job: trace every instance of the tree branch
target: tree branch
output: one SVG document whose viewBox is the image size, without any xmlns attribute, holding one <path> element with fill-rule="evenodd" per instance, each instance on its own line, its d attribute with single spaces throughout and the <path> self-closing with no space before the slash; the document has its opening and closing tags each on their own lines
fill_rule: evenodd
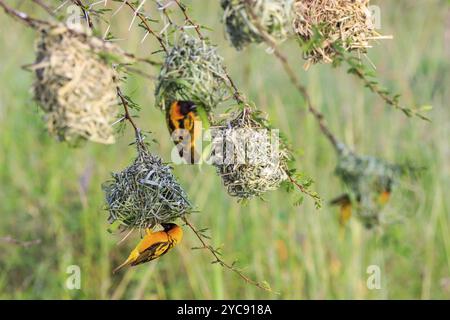
<svg viewBox="0 0 450 320">
<path fill-rule="evenodd" d="M 233 265 L 226 263 L 219 255 L 218 250 L 213 248 L 205 239 L 205 237 L 200 231 L 196 229 L 190 221 L 185 217 L 181 218 L 185 223 L 194 233 L 203 246 L 197 249 L 206 249 L 212 254 L 215 259 L 212 263 L 218 263 L 223 267 L 232 271 L 240 277 L 247 283 L 255 286 L 261 289 L 272 293 L 279 294 L 279 293 L 273 291 L 268 284 L 255 281 L 251 279 Z"/>
</svg>

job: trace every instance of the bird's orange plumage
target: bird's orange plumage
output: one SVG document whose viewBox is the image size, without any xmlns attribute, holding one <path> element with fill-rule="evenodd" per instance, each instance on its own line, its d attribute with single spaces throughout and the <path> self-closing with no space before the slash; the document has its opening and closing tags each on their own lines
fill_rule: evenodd
<svg viewBox="0 0 450 320">
<path fill-rule="evenodd" d="M 113 272 L 114 273 L 126 266 L 133 266 L 156 259 L 165 254 L 178 243 L 181 241 L 183 234 L 181 227 L 172 223 L 167 224 L 162 224 L 165 230 L 153 232 L 149 229 L 146 230 L 146 234 L 144 237 L 132 251 L 126 261 L 115 269 Z"/>
<path fill-rule="evenodd" d="M 196 121 L 201 122 L 199 115 L 197 114 L 198 110 L 197 106 L 192 101 L 174 101 L 167 110 L 166 118 L 169 131 L 173 136 L 174 131 L 177 135 L 173 137 L 175 143 L 178 147 L 180 157 L 186 160 L 187 162 L 192 164 L 199 160 L 199 155 L 195 149 L 196 140 L 201 136 L 201 126 L 195 126 Z"/>
<path fill-rule="evenodd" d="M 384 205 L 389 201 L 391 193 L 388 191 L 383 191 L 380 195 L 379 197 L 379 201 L 381 205 Z"/>
</svg>

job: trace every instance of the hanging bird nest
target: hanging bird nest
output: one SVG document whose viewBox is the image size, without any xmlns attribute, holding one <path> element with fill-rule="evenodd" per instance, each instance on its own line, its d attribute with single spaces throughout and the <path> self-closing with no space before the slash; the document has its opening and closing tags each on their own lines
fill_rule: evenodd
<svg viewBox="0 0 450 320">
<path fill-rule="evenodd" d="M 86 140 L 107 144 L 115 143 L 112 125 L 117 116 L 116 71 L 100 55 L 115 51 L 113 46 L 85 33 L 76 32 L 63 25 L 53 25 L 42 28 L 36 47 L 36 63 L 29 68 L 35 71 L 36 77 L 33 87 L 34 97 L 44 112 L 48 130 L 53 135 L 64 141 L 74 144 Z"/>
<path fill-rule="evenodd" d="M 255 17 L 257 17 L 261 28 L 276 40 L 281 42 L 286 39 L 291 29 L 291 18 L 293 0 L 221 0 L 221 5 L 224 11 L 224 15 L 223 20 L 225 24 L 227 34 L 231 42 L 236 49 L 240 50 L 251 43 L 261 43 L 263 40 L 260 30 L 252 21 L 252 14 L 247 10 L 252 10 Z"/>
<path fill-rule="evenodd" d="M 228 123 L 213 127 L 212 132 L 213 139 L 212 148 L 212 161 L 223 181 L 228 193 L 232 196 L 241 199 L 246 199 L 261 195 L 268 191 L 278 189 L 281 183 L 287 179 L 288 161 L 291 157 L 290 152 L 283 141 L 271 130 L 265 119 L 261 118 L 259 114 L 246 107 L 236 115 Z"/>
<path fill-rule="evenodd" d="M 346 147 L 341 145 L 338 157 L 338 164 L 336 168 L 336 174 L 343 182 L 349 191 L 349 197 L 356 210 L 358 216 L 365 226 L 369 228 L 379 224 L 380 220 L 380 215 L 384 204 L 381 200 L 384 194 L 389 196 L 399 177 L 402 173 L 402 166 L 390 164 L 382 160 L 371 156 L 361 156 L 354 153 Z"/>
<path fill-rule="evenodd" d="M 192 211 L 192 207 L 187 195 L 172 173 L 172 169 L 169 165 L 163 164 L 160 157 L 152 154 L 144 147 L 140 146 L 138 141 L 138 155 L 133 164 L 120 172 L 111 174 L 113 179 L 103 184 L 103 188 L 106 198 L 107 208 L 109 211 L 109 222 L 112 224 L 118 221 L 123 228 L 141 228 L 139 229 L 151 228 L 158 224 L 170 222 Z"/>
<path fill-rule="evenodd" d="M 185 34 L 180 38 L 178 42 L 171 50 L 166 59 L 159 75 L 158 82 L 156 88 L 156 102 L 158 106 L 164 110 L 174 101 L 181 100 L 194 102 L 195 104 L 203 106 L 207 112 L 216 107 L 219 103 L 223 102 L 228 91 L 226 84 L 226 73 L 223 66 L 223 58 L 218 55 L 215 47 L 210 46 L 204 41 L 192 37 Z"/>
<path fill-rule="evenodd" d="M 328 63 L 332 62 L 337 53 L 335 45 L 340 45 L 347 52 L 356 51 L 363 53 L 370 47 L 371 40 L 383 38 L 376 32 L 369 7 L 369 0 L 296 0 L 294 7 L 294 21 L 293 19 L 294 30 L 298 35 L 305 46 L 304 58 L 308 60 L 308 66 L 319 62 Z"/>
</svg>

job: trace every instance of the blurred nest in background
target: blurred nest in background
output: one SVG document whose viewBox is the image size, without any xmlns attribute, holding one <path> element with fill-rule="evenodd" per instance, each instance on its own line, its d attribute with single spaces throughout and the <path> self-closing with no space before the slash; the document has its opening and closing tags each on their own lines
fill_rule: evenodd
<svg viewBox="0 0 450 320">
<path fill-rule="evenodd" d="M 107 51 L 113 51 L 113 46 L 87 34 L 75 32 L 62 25 L 55 25 L 41 29 L 41 35 L 37 42 L 36 51 L 36 62 L 30 68 L 36 72 L 36 79 L 33 86 L 35 99 L 39 104 L 44 112 L 48 130 L 53 135 L 57 136 L 60 140 L 75 144 L 84 140 L 89 140 L 100 143 L 111 144 L 115 141 L 111 124 L 117 117 L 116 71 L 100 55 Z"/>
<path fill-rule="evenodd" d="M 223 18 L 228 36 L 231 42 L 236 49 L 240 50 L 250 43 L 259 43 L 263 41 L 263 38 L 258 27 L 252 22 L 252 16 L 248 10 L 252 10 L 262 28 L 277 41 L 282 41 L 286 39 L 291 29 L 291 18 L 293 0 L 221 0 L 221 5 L 224 10 L 224 16 Z"/>
<path fill-rule="evenodd" d="M 226 84 L 226 73 L 223 67 L 223 58 L 218 55 L 216 48 L 209 45 L 204 41 L 191 37 L 187 35 L 183 35 L 169 53 L 160 72 L 156 89 L 156 102 L 158 106 L 164 110 L 174 101 L 184 100 L 185 101 L 191 101 L 198 105 L 203 106 L 206 111 L 209 112 L 225 99 L 228 90 Z"/>
<path fill-rule="evenodd" d="M 341 145 L 336 170 L 336 174 L 350 191 L 348 197 L 356 211 L 357 215 L 366 227 L 370 228 L 379 224 L 380 220 L 380 214 L 384 206 L 389 199 L 392 190 L 403 170 L 401 166 L 387 163 L 380 159 L 374 157 L 357 155 L 351 151 L 346 147 Z"/>
<path fill-rule="evenodd" d="M 306 45 L 304 54 L 304 58 L 308 60 L 308 65 L 320 62 L 331 63 L 337 54 L 335 46 L 337 43 L 346 51 L 352 51 L 365 52 L 370 46 L 370 40 L 383 38 L 376 32 L 369 6 L 369 0 L 296 0 L 294 7 L 294 30 Z"/>
<path fill-rule="evenodd" d="M 170 222 L 192 211 L 192 207 L 187 195 L 172 173 L 172 169 L 169 165 L 163 164 L 161 158 L 148 152 L 146 148 L 140 146 L 138 141 L 138 155 L 133 164 L 120 172 L 112 174 L 113 179 L 104 183 L 103 187 L 106 198 L 107 208 L 110 214 L 109 221 L 112 224 L 119 220 L 121 226 L 127 228 L 151 228 L 157 224 Z"/>
<path fill-rule="evenodd" d="M 213 144 L 213 163 L 222 179 L 227 191 L 231 196 L 243 199 L 259 196 L 268 191 L 278 189 L 281 183 L 287 179 L 288 161 L 291 155 L 284 143 L 279 137 L 276 131 L 271 131 L 266 120 L 260 117 L 259 113 L 248 108 L 244 109 L 233 116 L 232 120 L 224 124 L 212 128 Z"/>
</svg>

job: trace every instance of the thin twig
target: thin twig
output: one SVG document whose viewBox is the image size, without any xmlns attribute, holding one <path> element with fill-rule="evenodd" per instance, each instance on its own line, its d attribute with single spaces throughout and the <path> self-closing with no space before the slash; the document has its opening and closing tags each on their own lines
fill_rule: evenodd
<svg viewBox="0 0 450 320">
<path fill-rule="evenodd" d="M 48 25 L 48 22 L 41 20 L 33 18 L 32 18 L 25 13 L 14 9 L 6 5 L 4 1 L 0 0 L 0 5 L 3 9 L 6 14 L 23 22 L 29 26 L 35 29 L 40 26 L 43 25 Z"/>
<path fill-rule="evenodd" d="M 168 50 L 165 44 L 163 39 L 149 26 L 147 19 L 142 13 L 138 12 L 134 6 L 129 1 L 125 0 L 124 4 L 128 6 L 141 21 L 145 28 L 149 33 L 150 34 L 155 37 L 160 44 L 161 48 L 168 54 Z"/>
<path fill-rule="evenodd" d="M 81 9 L 87 23 L 90 29 L 94 29 L 92 28 L 94 27 L 89 14 L 88 10 L 86 10 L 85 5 L 80 1 L 82 0 L 70 0 Z"/>
<path fill-rule="evenodd" d="M 131 59 L 139 62 L 143 62 L 153 66 L 159 66 L 162 64 L 159 62 L 157 62 L 148 58 L 141 58 L 134 55 L 134 54 L 123 51 L 122 54 L 127 57 Z M 89 28 L 92 29 L 94 28 L 92 21 L 89 17 L 89 13 L 85 10 L 85 6 L 81 0 L 72 0 L 73 3 L 79 7 L 84 13 L 88 22 Z"/>
<path fill-rule="evenodd" d="M 24 241 L 18 240 L 10 236 L 0 237 L 0 242 L 16 245 L 26 248 L 31 247 L 29 246 L 37 245 L 41 243 L 41 239 L 37 239 L 29 241 Z"/>
<path fill-rule="evenodd" d="M 192 19 L 188 16 L 187 11 L 187 7 L 178 0 L 174 0 L 182 12 L 185 18 L 186 23 L 187 22 L 195 28 L 197 34 L 200 39 L 200 40 L 204 40 L 204 38 L 200 30 L 200 26 L 199 25 L 194 23 Z"/>
<path fill-rule="evenodd" d="M 123 94 L 119 86 L 116 87 L 118 97 L 119 97 L 121 101 L 121 105 L 123 106 L 124 110 L 124 115 L 123 119 L 129 121 L 129 122 L 132 126 L 135 132 L 137 138 L 140 140 L 141 132 L 141 131 L 136 124 L 131 115 L 129 109 L 129 105 L 127 100 Z"/>
<path fill-rule="evenodd" d="M 41 0 L 31 0 L 46 11 L 50 16 L 54 17 L 55 15 L 54 10 L 48 5 Z"/>
<path fill-rule="evenodd" d="M 142 77 L 146 78 L 150 80 L 157 80 L 157 77 L 153 75 L 147 73 L 137 68 L 126 66 L 125 67 L 125 68 L 129 73 L 136 74 Z"/>
<path fill-rule="evenodd" d="M 186 217 L 182 218 L 185 223 L 194 233 L 203 246 L 198 249 L 205 249 L 209 251 L 213 255 L 215 259 L 212 263 L 218 263 L 223 267 L 228 269 L 232 271 L 242 278 L 245 282 L 255 286 L 261 289 L 273 293 L 278 294 L 280 293 L 275 292 L 268 286 L 264 284 L 251 279 L 234 266 L 227 263 L 221 259 L 216 249 L 215 249 L 205 241 L 204 237 L 193 225 Z"/>
<path fill-rule="evenodd" d="M 313 192 L 306 188 L 300 183 L 291 176 L 293 175 L 287 174 L 288 177 L 291 183 L 295 186 L 303 193 L 309 196 L 315 200 L 316 206 L 318 208 L 322 207 L 321 206 L 322 199 L 320 197 L 317 193 Z"/>
<path fill-rule="evenodd" d="M 377 82 L 373 81 L 369 78 L 361 67 L 357 65 L 352 61 L 344 53 L 337 52 L 347 64 L 351 67 L 350 72 L 352 73 L 362 80 L 365 86 L 371 90 L 372 92 L 376 94 L 384 101 L 389 105 L 403 112 L 407 117 L 415 116 L 423 120 L 431 122 L 431 120 L 427 117 L 422 114 L 418 111 L 401 105 L 396 97 L 391 96 L 388 92 L 380 87 Z"/>
</svg>

